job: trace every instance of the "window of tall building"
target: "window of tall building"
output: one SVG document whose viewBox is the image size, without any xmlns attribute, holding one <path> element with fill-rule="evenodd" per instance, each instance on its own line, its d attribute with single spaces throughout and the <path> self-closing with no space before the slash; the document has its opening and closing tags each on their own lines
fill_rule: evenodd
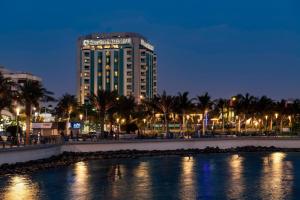
<svg viewBox="0 0 300 200">
<path fill-rule="evenodd" d="M 127 64 L 127 69 L 132 69 L 132 65 L 131 64 Z"/>
</svg>

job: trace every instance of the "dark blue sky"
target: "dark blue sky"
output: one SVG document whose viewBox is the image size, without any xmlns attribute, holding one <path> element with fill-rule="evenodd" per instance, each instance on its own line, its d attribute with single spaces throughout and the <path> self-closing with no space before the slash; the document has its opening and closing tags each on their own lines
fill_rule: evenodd
<svg viewBox="0 0 300 200">
<path fill-rule="evenodd" d="M 193 95 L 200 94 L 207 91 L 215 98 L 223 96 L 228 97 L 239 92 L 248 92 L 258 95 L 266 94 L 274 98 L 289 97 L 300 98 L 300 5 L 299 0 L 189 0 L 183 1 L 155 0 L 149 1 L 133 0 L 111 1 L 91 0 L 87 1 L 79 0 L 68 1 L 58 0 L 45 1 L 35 0 L 0 0 L 0 64 L 4 65 L 11 69 L 28 71 L 43 77 L 45 87 L 59 95 L 65 92 L 75 93 L 76 85 L 76 41 L 78 36 L 94 32 L 110 32 L 121 31 L 138 32 L 144 35 L 156 46 L 159 65 L 159 89 L 175 94 L 179 91 L 188 90 Z"/>
</svg>

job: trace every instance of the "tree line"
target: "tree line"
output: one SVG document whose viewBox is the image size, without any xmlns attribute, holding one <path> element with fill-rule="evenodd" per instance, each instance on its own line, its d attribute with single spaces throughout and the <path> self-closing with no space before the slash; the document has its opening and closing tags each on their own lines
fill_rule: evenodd
<svg viewBox="0 0 300 200">
<path fill-rule="evenodd" d="M 133 97 L 119 96 L 115 91 L 98 90 L 97 95 L 93 94 L 89 97 L 89 103 L 80 105 L 76 96 L 69 94 L 65 94 L 59 98 L 53 113 L 57 121 L 66 122 L 77 120 L 93 122 L 95 125 L 99 125 L 98 129 L 103 133 L 105 124 L 112 130 L 112 127 L 118 125 L 125 125 L 140 128 L 146 126 L 153 129 L 154 125 L 162 124 L 164 132 L 170 133 L 170 123 L 174 123 L 179 124 L 180 131 L 187 131 L 192 125 L 196 125 L 201 132 L 205 134 L 208 128 L 223 132 L 230 131 L 240 132 L 245 131 L 254 127 L 258 130 L 263 131 L 283 131 L 283 127 L 295 127 L 298 123 L 298 116 L 300 113 L 300 100 L 297 99 L 292 101 L 284 100 L 276 101 L 266 96 L 257 97 L 249 94 L 238 94 L 228 99 L 224 98 L 214 99 L 206 92 L 193 98 L 190 97 L 188 92 L 180 92 L 176 95 L 169 95 L 165 91 L 151 99 L 143 98 L 141 103 L 137 103 Z M 21 84 L 17 84 L 10 79 L 4 77 L 0 72 L 0 111 L 7 109 L 14 113 L 17 105 L 23 105 L 26 118 L 26 142 L 29 142 L 30 124 L 32 117 L 32 112 L 33 108 L 39 109 L 40 102 L 56 101 L 53 97 L 53 93 L 45 89 L 40 82 L 29 80 Z"/>
</svg>

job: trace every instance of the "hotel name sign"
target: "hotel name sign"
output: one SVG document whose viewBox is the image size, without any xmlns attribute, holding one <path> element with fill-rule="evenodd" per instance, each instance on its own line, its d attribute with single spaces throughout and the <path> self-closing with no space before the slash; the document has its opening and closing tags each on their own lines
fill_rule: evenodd
<svg viewBox="0 0 300 200">
<path fill-rule="evenodd" d="M 152 51 L 154 51 L 154 46 L 147 42 L 142 39 L 141 40 L 141 45 Z"/>
<path fill-rule="evenodd" d="M 117 38 L 115 39 L 108 39 L 92 40 L 83 40 L 83 46 L 89 46 L 89 45 L 93 46 L 96 45 L 94 46 L 101 45 L 112 45 L 127 44 L 131 44 L 131 38 Z"/>
<path fill-rule="evenodd" d="M 117 38 L 115 39 L 108 39 L 90 40 L 83 40 L 82 45 L 85 46 L 93 46 L 110 45 L 119 45 L 128 44 L 132 44 L 132 42 L 131 38 Z M 141 45 L 148 49 L 152 51 L 154 51 L 154 46 L 142 39 L 141 40 Z"/>
</svg>

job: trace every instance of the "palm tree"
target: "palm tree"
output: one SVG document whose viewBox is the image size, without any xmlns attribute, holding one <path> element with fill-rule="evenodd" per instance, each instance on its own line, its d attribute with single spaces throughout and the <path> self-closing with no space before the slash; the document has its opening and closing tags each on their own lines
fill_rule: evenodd
<svg viewBox="0 0 300 200">
<path fill-rule="evenodd" d="M 238 117 L 238 127 L 237 131 L 240 132 L 241 130 L 241 124 L 242 122 L 247 120 L 247 118 L 251 116 L 253 113 L 255 103 L 254 105 L 254 103 L 257 99 L 253 96 L 248 93 L 246 93 L 245 96 L 241 94 L 236 95 L 236 99 L 234 105 L 235 112 Z M 246 123 L 245 124 L 245 130 L 247 130 Z"/>
<path fill-rule="evenodd" d="M 66 119 L 66 134 L 69 135 L 69 131 L 68 126 L 70 121 L 71 115 L 71 114 L 76 112 L 78 108 L 78 102 L 75 96 L 67 93 L 60 98 L 57 105 L 55 109 L 56 116 L 63 119 Z"/>
<path fill-rule="evenodd" d="M 119 96 L 117 94 L 114 90 L 113 92 L 105 90 L 98 90 L 98 95 L 93 94 L 90 96 L 90 100 L 91 104 L 95 107 L 98 112 L 100 120 L 100 130 L 102 134 L 104 131 L 104 125 L 106 116 L 108 112 L 116 106 L 117 97 Z"/>
<path fill-rule="evenodd" d="M 153 130 L 154 130 L 154 126 L 153 125 L 155 122 L 155 112 L 158 111 L 157 104 L 158 106 L 158 100 L 160 100 L 156 97 L 149 99 L 147 98 L 142 100 L 142 104 L 138 105 L 137 106 L 138 110 L 141 111 L 141 115 L 142 115 L 146 118 L 148 118 L 148 121 Z"/>
<path fill-rule="evenodd" d="M 205 121 L 207 113 L 211 110 L 213 103 L 210 96 L 209 96 L 207 92 L 200 96 L 197 96 L 198 105 L 197 106 L 200 111 L 201 112 L 202 112 L 203 119 L 202 126 L 202 132 L 204 135 L 206 130 Z"/>
<path fill-rule="evenodd" d="M 219 112 L 221 114 L 222 120 L 222 131 L 224 134 L 225 130 L 225 109 L 228 108 L 228 100 L 226 99 L 220 98 L 216 100 L 215 99 L 215 104 L 216 108 Z"/>
<path fill-rule="evenodd" d="M 0 71 L 0 121 L 1 119 L 1 111 L 5 109 L 6 108 L 10 108 L 11 106 L 15 95 L 14 94 L 14 90 L 13 92 L 12 88 L 14 85 L 12 81 L 8 78 L 5 78 Z"/>
<path fill-rule="evenodd" d="M 260 118 L 265 119 L 265 124 L 264 126 L 266 131 L 268 128 L 268 118 L 270 118 L 270 123 L 272 123 L 272 115 L 274 111 L 274 101 L 266 96 L 261 96 L 256 103 L 255 108 L 256 111 L 255 112 Z"/>
<path fill-rule="evenodd" d="M 282 132 L 283 130 L 283 123 L 286 118 L 287 120 L 287 116 L 292 114 L 292 112 L 293 104 L 289 104 L 287 100 L 282 99 L 281 101 L 276 103 L 275 105 L 275 109 L 276 111 L 279 115 L 280 122 L 279 131 Z M 276 118 L 276 123 L 277 123 L 277 119 Z M 275 125 L 278 126 L 278 124 Z M 278 116 L 275 117 L 277 118 Z"/>
<path fill-rule="evenodd" d="M 19 86 L 19 102 L 25 106 L 26 124 L 26 144 L 29 144 L 30 125 L 31 121 L 32 107 L 39 107 L 39 103 L 42 99 L 46 99 L 48 101 L 52 101 L 55 99 L 51 96 L 53 93 L 46 90 L 39 81 L 35 81 L 27 80 L 27 81 L 20 85 Z"/>
<path fill-rule="evenodd" d="M 186 127 L 186 121 L 185 116 L 188 111 L 192 108 L 192 103 L 188 96 L 189 94 L 189 92 L 182 92 L 184 93 L 179 92 L 177 96 L 175 98 L 174 108 L 177 114 L 179 114 L 180 122 L 180 128 L 182 131 L 182 126 Z"/>
<path fill-rule="evenodd" d="M 169 136 L 169 116 L 168 116 L 174 108 L 174 102 L 175 104 L 174 98 L 173 96 L 167 95 L 165 91 L 161 94 L 163 95 L 158 95 L 156 100 L 157 102 L 157 103 L 156 107 L 158 111 L 162 113 L 164 117 L 165 129 L 168 138 Z"/>
</svg>

